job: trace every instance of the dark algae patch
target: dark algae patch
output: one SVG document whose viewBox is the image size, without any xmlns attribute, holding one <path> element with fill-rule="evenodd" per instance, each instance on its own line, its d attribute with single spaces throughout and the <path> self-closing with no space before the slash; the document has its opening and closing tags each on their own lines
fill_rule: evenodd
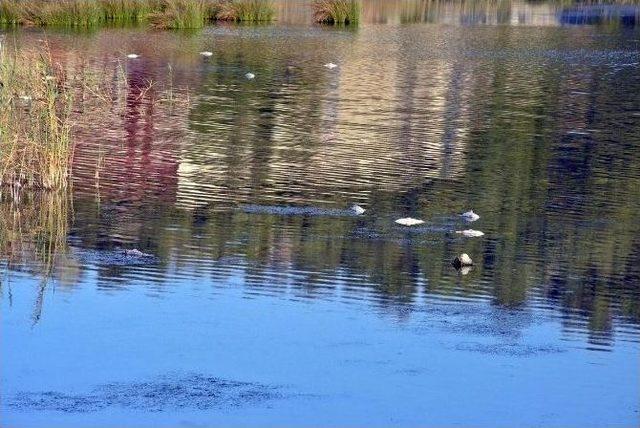
<svg viewBox="0 0 640 428">
<path fill-rule="evenodd" d="M 31 392 L 18 392 L 10 402 L 11 407 L 25 411 L 55 411 L 75 413 L 93 412 L 114 407 L 156 412 L 190 408 L 199 410 L 254 405 L 260 402 L 282 398 L 284 394 L 276 387 L 253 383 L 228 380 L 202 375 L 192 375 L 185 377 L 176 377 L 164 376 L 154 380 L 142 382 L 116 383 L 101 385 L 86 393 L 68 393 L 57 391 Z"/>
</svg>

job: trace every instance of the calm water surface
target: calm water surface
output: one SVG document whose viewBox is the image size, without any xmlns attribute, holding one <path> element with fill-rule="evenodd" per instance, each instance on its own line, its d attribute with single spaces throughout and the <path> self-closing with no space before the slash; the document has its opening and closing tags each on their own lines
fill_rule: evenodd
<svg viewBox="0 0 640 428">
<path fill-rule="evenodd" d="M 365 24 L 355 31 L 309 26 L 305 9 L 282 1 L 279 24 L 268 26 L 214 26 L 197 33 L 149 32 L 142 29 L 104 29 L 86 33 L 28 30 L 4 32 L 19 47 L 39 46 L 46 38 L 54 56 L 72 70 L 83 68 L 106 72 L 113 87 L 128 89 L 110 118 L 88 113 L 75 130 L 79 141 L 74 166 L 74 186 L 71 194 L 24 195 L 19 203 L 0 197 L 0 244 L 1 290 L 1 422 L 3 426 L 118 426 L 303 425 L 637 426 L 640 422 L 640 127 L 640 28 L 615 14 L 597 25 L 567 25 L 566 12 L 527 4 L 492 10 L 394 8 L 383 2 L 365 10 Z M 477 263 L 470 270 L 456 271 L 450 261 L 464 251 Z M 405 215 L 426 220 L 424 225 L 405 229 L 392 221 Z M 485 237 L 467 239 L 454 231 L 470 228 L 484 231 Z M 470 225 L 458 216 L 471 208 L 482 217 Z M 137 248 L 154 257 L 126 258 L 121 250 Z M 368 210 L 357 217 L 346 209 L 355 202 Z M 137 61 L 123 59 L 131 51 L 142 55 Z M 170 91 L 173 103 L 155 102 Z M 204 49 L 214 53 L 209 59 L 197 54 Z"/>
</svg>

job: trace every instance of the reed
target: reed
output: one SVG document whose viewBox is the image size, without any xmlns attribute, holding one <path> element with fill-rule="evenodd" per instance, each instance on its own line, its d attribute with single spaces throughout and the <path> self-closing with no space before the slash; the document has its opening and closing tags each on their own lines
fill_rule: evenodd
<svg viewBox="0 0 640 428">
<path fill-rule="evenodd" d="M 357 25 L 360 19 L 361 5 L 359 0 L 315 0 L 312 4 L 313 12 L 313 17 L 316 22 L 328 24 Z"/>
<path fill-rule="evenodd" d="M 62 68 L 54 63 L 47 49 L 38 52 L 30 50 L 7 52 L 6 48 L 0 48 L 0 186 L 40 188 L 45 189 L 61 189 L 67 187 L 71 169 L 71 160 L 73 153 L 73 145 L 71 141 L 71 123 L 70 118 L 73 96 L 69 87 L 65 83 L 66 77 Z"/>
<path fill-rule="evenodd" d="M 271 0 L 60 0 L 56 1 L 44 0 L 0 0 L 0 23 L 15 25 L 26 25 L 68 27 L 89 27 L 111 23 L 128 23 L 149 22 L 153 27 L 169 29 L 182 28 L 200 28 L 213 20 L 242 21 L 270 21 L 274 18 L 275 10 Z"/>
<path fill-rule="evenodd" d="M 272 1 L 268 0 L 232 0 L 222 2 L 218 13 L 216 19 L 220 20 L 241 22 L 239 21 L 256 22 L 273 21 L 275 14 L 275 10 Z"/>
<path fill-rule="evenodd" d="M 149 15 L 150 22 L 155 28 L 170 29 L 188 29 L 201 28 L 207 23 L 216 19 L 216 15 L 220 9 L 220 3 L 217 1 L 193 0 L 162 0 L 159 9 Z"/>
<path fill-rule="evenodd" d="M 161 0 L 99 0 L 99 4 L 102 16 L 105 21 L 128 23 L 133 23 L 147 20 L 148 16 L 161 8 Z"/>
<path fill-rule="evenodd" d="M 25 13 L 24 9 L 22 4 L 17 2 L 14 0 L 0 0 L 0 23 L 5 24 L 15 25 L 22 24 Z"/>
</svg>

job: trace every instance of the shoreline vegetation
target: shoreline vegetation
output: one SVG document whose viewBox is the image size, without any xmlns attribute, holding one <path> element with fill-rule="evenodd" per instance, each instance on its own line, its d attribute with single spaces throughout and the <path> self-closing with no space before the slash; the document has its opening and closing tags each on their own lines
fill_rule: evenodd
<svg viewBox="0 0 640 428">
<path fill-rule="evenodd" d="M 0 23 L 7 25 L 71 27 L 91 27 L 100 25 L 145 23 L 155 28 L 164 29 L 192 29 L 201 28 L 210 22 L 219 21 L 229 21 L 266 22 L 274 20 L 275 10 L 271 0 L 62 0 L 58 1 L 40 0 L 0 0 Z"/>
<path fill-rule="evenodd" d="M 176 104 L 189 103 L 189 95 L 184 93 L 178 100 L 174 95 L 172 71 L 169 66 L 165 83 L 150 80 L 134 83 L 128 81 L 125 65 L 117 60 L 113 69 L 91 71 L 81 64 L 77 66 L 53 60 L 47 41 L 43 41 L 41 47 L 24 49 L 10 49 L 0 44 L 0 189 L 9 188 L 8 192 L 18 200 L 21 190 L 70 191 L 73 161 L 77 140 L 74 129 L 89 117 L 112 122 L 122 117 L 126 100 L 132 97 L 141 102 L 166 105 L 169 115 Z"/>
<path fill-rule="evenodd" d="M 5 48 L 0 46 L 0 186 L 6 185 L 18 189 L 23 187 L 43 189 L 65 189 L 68 185 L 74 148 L 71 135 L 71 116 L 73 105 L 73 94 L 64 69 L 54 62 L 48 50 L 40 52 L 28 50 L 17 52 L 8 52 Z"/>
<path fill-rule="evenodd" d="M 361 4 L 359 0 L 314 0 L 312 4 L 314 21 L 318 23 L 347 25 L 358 24 L 361 13 Z"/>
<path fill-rule="evenodd" d="M 0 25 L 68 27 L 88 28 L 103 25 L 117 25 L 142 24 L 158 29 L 197 29 L 218 21 L 245 22 L 271 22 L 276 19 L 276 0 L 0 0 Z M 358 25 L 366 0 L 309 0 L 314 22 L 322 24 L 343 25 Z M 511 0 L 407 0 L 400 2 L 407 7 L 422 9 L 454 4 L 469 8 L 490 4 L 508 6 Z M 640 5 L 640 0 L 524 0 L 530 3 L 549 3 L 564 7 L 569 7 L 576 4 L 597 6 L 616 5 Z"/>
<path fill-rule="evenodd" d="M 90 27 L 112 24 L 145 24 L 158 29 L 196 29 L 217 21 L 244 22 L 272 22 L 275 18 L 275 9 L 273 0 L 61 0 L 57 1 L 45 0 L 0 0 L 0 24 L 7 25 L 64 27 Z M 312 0 L 311 6 L 315 23 L 350 25 L 358 24 L 361 14 L 362 0 Z"/>
</svg>

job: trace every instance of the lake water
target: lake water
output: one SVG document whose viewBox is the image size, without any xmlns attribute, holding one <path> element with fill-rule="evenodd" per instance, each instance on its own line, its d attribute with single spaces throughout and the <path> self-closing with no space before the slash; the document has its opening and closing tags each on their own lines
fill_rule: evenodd
<svg viewBox="0 0 640 428">
<path fill-rule="evenodd" d="M 640 422 L 640 33 L 637 8 L 561 9 L 538 3 L 498 3 L 487 6 L 429 8 L 425 2 L 370 2 L 359 29 L 329 28 L 311 25 L 307 6 L 283 0 L 276 24 L 253 26 L 216 25 L 197 32 L 156 32 L 133 28 L 108 28 L 87 32 L 4 29 L 6 40 L 22 49 L 48 42 L 53 56 L 71 69 L 106 71 L 113 86 L 128 89 L 111 117 L 88 112 L 78 126 L 72 193 L 24 196 L 18 203 L 4 193 L 0 201 L 0 244 L 1 291 L 0 422 L 8 427 L 308 425 L 317 426 L 637 426 Z M 450 261 L 464 251 L 476 262 L 470 269 L 456 270 Z M 408 229 L 393 222 L 409 215 L 426 223 Z M 469 224 L 458 215 L 472 208 L 481 218 Z M 470 239 L 454 232 L 471 228 L 486 233 Z M 368 210 L 358 217 L 347 209 L 354 202 Z M 126 256 L 122 251 L 136 248 L 152 257 Z M 174 102 L 157 103 L 161 86 Z"/>
</svg>

